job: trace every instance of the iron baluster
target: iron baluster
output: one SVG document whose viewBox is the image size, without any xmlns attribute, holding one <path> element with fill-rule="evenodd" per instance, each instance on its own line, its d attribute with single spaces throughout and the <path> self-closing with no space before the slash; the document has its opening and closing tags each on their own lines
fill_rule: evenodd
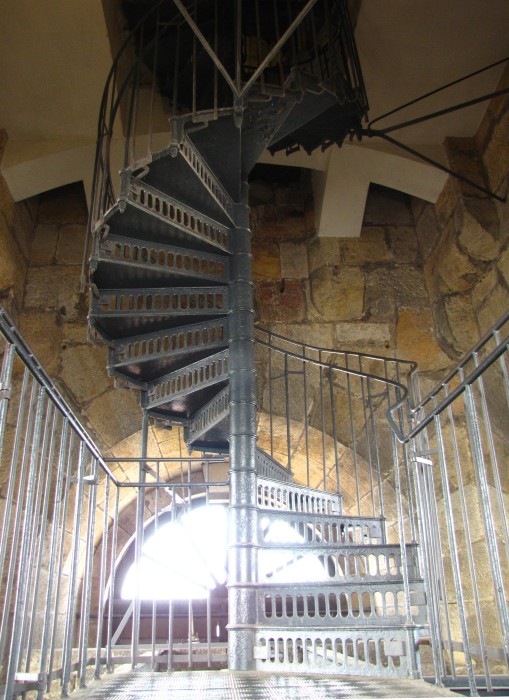
<svg viewBox="0 0 509 700">
<path fill-rule="evenodd" d="M 26 424 L 18 423 L 16 430 L 14 457 L 17 463 L 20 440 L 24 440 L 19 476 L 16 506 L 12 530 L 12 538 L 11 551 L 13 555 L 17 552 L 20 545 L 23 512 L 22 505 L 25 499 L 27 478 L 30 466 L 30 442 L 35 439 L 34 424 L 36 411 L 35 406 L 37 397 L 36 382 L 32 380 Z M 5 649 L 8 639 L 8 631 L 10 624 L 10 613 L 12 596 L 16 579 L 16 556 L 10 556 L 5 591 L 5 598 L 0 631 L 0 659 L 4 658 Z M 18 662 L 18 656 L 9 653 L 9 669 Z M 11 473 L 16 473 L 16 466 L 11 459 Z M 11 636 L 11 647 L 15 637 Z M 12 675 L 11 685 L 15 679 Z M 8 529 L 4 533 L 7 538 Z M 23 409 L 20 405 L 20 414 Z M 23 539 L 21 541 L 23 546 Z"/>
<path fill-rule="evenodd" d="M 25 512 L 24 513 L 21 534 L 19 568 L 16 584 L 11 636 L 9 651 L 9 661 L 5 684 L 5 697 L 10 699 L 14 690 L 16 672 L 20 670 L 23 650 L 23 629 L 25 625 L 25 617 L 28 613 L 27 604 L 27 581 L 32 563 L 30 555 L 33 521 L 33 507 L 36 494 L 37 469 L 44 407 L 46 397 L 44 387 L 38 387 L 33 432 L 30 450 L 30 460 L 26 488 Z M 8 615 L 10 609 L 10 601 L 11 593 L 9 589 L 8 594 L 9 602 L 3 613 Z M 18 504 L 19 509 L 22 501 L 20 497 Z M 17 544 L 13 552 L 17 551 Z"/>
<path fill-rule="evenodd" d="M 86 688 L 86 672 L 88 664 L 89 630 L 93 579 L 93 564 L 95 527 L 97 508 L 97 484 L 98 476 L 96 459 L 92 459 L 92 465 L 91 474 L 85 478 L 88 489 L 88 507 L 87 530 L 85 548 L 85 567 L 82 582 L 82 603 L 80 617 L 80 623 L 81 627 L 79 641 L 80 645 L 79 652 L 79 680 L 80 688 Z"/>
<path fill-rule="evenodd" d="M 509 612 L 504 593 L 504 580 L 496 538 L 497 529 L 494 521 L 489 492 L 489 483 L 487 477 L 478 418 L 473 395 L 472 385 L 467 385 L 465 389 L 465 398 L 467 425 L 473 450 L 472 454 L 477 484 L 479 490 L 483 524 L 484 528 L 496 603 L 501 627 L 506 665 L 509 669 Z"/>
<path fill-rule="evenodd" d="M 449 552 L 454 583 L 455 593 L 458 606 L 458 612 L 465 653 L 470 692 L 474 696 L 478 695 L 471 654 L 464 598 L 461 582 L 460 563 L 458 557 L 458 551 L 455 530 L 453 509 L 447 473 L 446 458 L 440 416 L 436 415 L 434 421 L 437 440 L 438 458 L 440 468 L 447 530 L 449 543 Z"/>
<path fill-rule="evenodd" d="M 102 655 L 103 642 L 102 641 L 104 624 L 105 604 L 106 595 L 105 594 L 108 547 L 109 532 L 108 528 L 109 522 L 110 493 L 111 487 L 111 480 L 108 476 L 104 476 L 105 488 L 103 504 L 103 518 L 101 548 L 100 569 L 98 587 L 97 614 L 97 627 L 94 677 L 97 681 L 101 677 Z"/>
<path fill-rule="evenodd" d="M 50 490 L 56 434 L 57 420 L 57 414 L 52 403 L 48 401 L 45 423 L 46 427 L 51 423 L 49 439 L 49 445 L 46 459 L 46 452 L 48 437 L 47 431 L 45 428 L 38 472 L 39 476 L 37 503 L 34 509 L 32 554 L 31 552 L 30 559 L 34 558 L 35 564 L 31 573 L 33 584 L 29 581 L 28 585 L 32 590 L 32 600 L 29 604 L 29 610 L 38 611 L 38 603 L 43 555 L 47 526 L 47 518 L 50 495 Z M 25 671 L 30 671 L 36 614 L 26 616 L 29 621 L 27 636 L 28 641 L 26 654 Z M 40 509 L 40 501 L 42 497 L 42 510 L 38 519 Z M 39 529 L 37 538 L 37 519 L 39 520 Z M 42 484 L 44 475 L 44 489 Z"/>
<path fill-rule="evenodd" d="M 54 600 L 55 577 L 60 576 L 57 557 L 59 536 L 60 520 L 62 506 L 64 483 L 64 473 L 66 461 L 67 447 L 69 436 L 69 424 L 67 418 L 63 418 L 59 438 L 59 448 L 57 472 L 54 490 L 54 500 L 51 521 L 52 525 L 49 552 L 48 575 L 48 581 L 45 598 L 44 615 L 41 637 L 41 647 L 39 667 L 39 673 L 43 675 L 46 671 L 49 649 L 51 642 L 51 623 Z M 46 673 L 46 689 L 48 693 L 51 686 L 51 673 Z M 43 700 L 44 688 L 39 688 L 36 700 Z"/>
<path fill-rule="evenodd" d="M 133 671 L 137 663 L 139 640 L 141 607 L 140 600 L 141 572 L 141 560 L 143 552 L 144 534 L 145 484 L 146 479 L 145 460 L 147 456 L 149 418 L 148 413 L 145 409 L 142 414 L 141 443 L 141 459 L 139 463 L 138 475 L 138 479 L 141 485 L 138 488 L 137 494 L 136 517 L 135 554 L 136 580 L 133 615 L 131 647 L 131 663 Z"/>
<path fill-rule="evenodd" d="M 106 655 L 106 670 L 111 673 L 114 669 L 112 654 L 113 622 L 114 604 L 114 594 L 116 579 L 116 565 L 117 547 L 120 488 L 117 484 L 115 494 L 115 501 L 112 525 L 110 567 L 110 574 L 108 590 L 108 609 L 107 632 Z"/>
<path fill-rule="evenodd" d="M 63 642 L 62 677 L 62 697 L 68 697 L 70 680 L 72 668 L 73 642 L 74 635 L 78 578 L 78 572 L 80 549 L 80 539 L 82 523 L 86 460 L 86 448 L 84 443 L 80 443 L 76 479 L 72 540 L 70 556 L 71 562 L 68 587 L 65 626 Z"/>
</svg>

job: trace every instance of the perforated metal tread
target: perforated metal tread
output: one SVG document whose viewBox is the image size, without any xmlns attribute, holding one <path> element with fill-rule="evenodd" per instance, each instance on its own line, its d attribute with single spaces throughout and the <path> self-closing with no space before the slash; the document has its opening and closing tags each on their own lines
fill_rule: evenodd
<svg viewBox="0 0 509 700">
<path fill-rule="evenodd" d="M 347 676 L 328 678 L 312 675 L 303 676 L 287 674 L 282 675 L 247 672 L 212 671 L 199 671 L 164 673 L 142 672 L 118 673 L 73 694 L 78 700 L 165 700 L 170 697 L 174 700 L 244 700 L 330 700 L 340 698 L 385 698 L 458 697 L 452 692 L 421 681 L 400 679 L 377 680 Z"/>
</svg>

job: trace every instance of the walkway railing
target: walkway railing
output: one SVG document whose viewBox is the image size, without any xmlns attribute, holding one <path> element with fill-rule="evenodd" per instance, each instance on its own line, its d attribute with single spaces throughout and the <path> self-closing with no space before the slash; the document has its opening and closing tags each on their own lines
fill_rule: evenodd
<svg viewBox="0 0 509 700">
<path fill-rule="evenodd" d="M 227 606 L 222 603 L 222 618 L 212 617 L 210 597 L 198 602 L 192 615 L 192 602 L 185 601 L 185 609 L 171 601 L 144 602 L 137 587 L 129 605 L 121 596 L 127 563 L 139 565 L 143 554 L 144 533 L 154 535 L 162 524 L 204 504 L 228 501 L 228 485 L 224 459 L 171 457 L 163 459 L 147 456 L 123 460 L 102 458 L 100 451 L 30 350 L 4 310 L 0 306 L 0 473 L 1 477 L 0 596 L 2 603 L 0 629 L 0 693 L 6 700 L 26 693 L 41 700 L 49 691 L 67 695 L 75 686 L 84 687 L 89 679 L 121 663 L 150 663 L 153 668 L 201 663 L 207 667 L 218 661 L 224 665 Z M 142 438 L 140 452 L 148 444 Z"/>
<path fill-rule="evenodd" d="M 255 336 L 258 403 L 259 410 L 258 443 L 265 451 L 292 472 L 296 482 L 342 495 L 346 512 L 369 516 L 385 517 L 384 497 L 390 497 L 387 479 L 392 473 L 391 435 L 386 415 L 390 408 L 402 406 L 407 396 L 407 385 L 415 363 L 372 355 L 320 348 L 287 339 L 269 330 L 257 328 Z"/>
<path fill-rule="evenodd" d="M 429 588 L 430 633 L 435 676 L 461 686 L 466 678 L 472 694 L 480 687 L 490 690 L 504 677 L 507 687 L 509 666 L 509 538 L 508 518 L 509 494 L 509 380 L 508 366 L 509 312 L 487 333 L 447 377 L 421 399 L 418 374 L 413 379 L 414 404 L 407 420 L 401 420 L 398 438 L 408 447 L 412 468 L 419 521 L 419 536 Z"/>
<path fill-rule="evenodd" d="M 257 331 L 259 444 L 298 483 L 337 495 L 334 507 L 353 517 L 382 516 L 388 520 L 383 537 L 390 543 L 398 542 L 405 572 L 406 543 L 418 542 L 426 586 L 431 639 L 419 639 L 422 670 L 438 683 L 489 689 L 508 682 L 509 652 L 509 542 L 508 533 L 509 379 L 507 363 L 509 319 L 508 313 L 443 381 L 411 410 L 405 400 L 405 377 L 413 365 L 385 358 L 311 348 L 284 339 L 268 331 Z M 140 456 L 105 460 L 2 309 L 0 315 L 2 368 L 0 378 L 0 471 L 2 475 L 0 555 L 1 596 L 4 603 L 0 628 L 1 681 L 6 699 L 30 691 L 40 698 L 57 682 L 64 693 L 119 663 L 144 662 L 159 670 L 203 662 L 206 668 L 225 661 L 226 599 L 209 597 L 195 603 L 147 602 L 138 594 L 124 600 L 121 589 L 129 567 L 147 556 L 143 543 L 166 525 L 203 505 L 224 503 L 228 496 L 227 464 L 220 458 L 150 457 L 146 452 L 146 440 L 140 440 Z M 270 474 L 260 499 L 284 498 L 282 494 L 270 495 Z M 400 442 L 385 418 L 390 408 Z M 418 376 L 414 374 L 412 390 L 418 397 Z M 412 615 L 410 598 L 405 609 Z"/>
</svg>

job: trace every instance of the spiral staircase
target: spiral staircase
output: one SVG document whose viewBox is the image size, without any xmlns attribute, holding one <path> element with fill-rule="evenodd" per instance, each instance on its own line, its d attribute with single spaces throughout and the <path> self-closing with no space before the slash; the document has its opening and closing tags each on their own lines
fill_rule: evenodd
<svg viewBox="0 0 509 700">
<path fill-rule="evenodd" d="M 109 347 L 108 370 L 120 385 L 139 389 L 143 414 L 163 426 L 182 426 L 190 452 L 231 453 L 231 504 L 233 540 L 230 562 L 230 669 L 409 677 L 418 677 L 417 639 L 427 631 L 426 599 L 416 543 L 389 545 L 384 517 L 351 516 L 344 512 L 341 495 L 293 483 L 292 472 L 255 446 L 253 345 L 254 331 L 247 188 L 248 175 L 264 149 L 321 148 L 356 132 L 367 106 L 345 2 L 286 2 L 284 12 L 258 0 L 254 3 L 162 2 L 144 18 L 144 3 L 124 3 L 133 34 L 118 56 L 135 46 L 133 67 L 121 73 L 122 60 L 117 57 L 103 104 L 91 224 L 93 240 L 90 256 L 90 336 Z M 170 101 L 169 131 L 162 147 L 139 153 L 143 89 L 152 82 L 152 95 Z M 126 147 L 118 194 L 113 186 L 111 155 L 114 123 L 122 119 Z M 308 582 L 284 580 L 290 563 L 310 561 L 319 562 L 320 574 Z M 295 535 L 283 544 L 273 533 L 283 521 Z M 222 44 L 224 22 L 233 33 L 231 57 Z M 264 568 L 257 563 L 260 551 L 271 553 L 273 566 Z"/>
</svg>

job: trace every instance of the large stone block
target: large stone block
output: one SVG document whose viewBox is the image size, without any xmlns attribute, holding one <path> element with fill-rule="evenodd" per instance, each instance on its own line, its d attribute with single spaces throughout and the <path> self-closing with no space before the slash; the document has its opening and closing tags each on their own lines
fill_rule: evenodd
<svg viewBox="0 0 509 700">
<path fill-rule="evenodd" d="M 509 248 L 503 252 L 498 261 L 497 266 L 506 284 L 509 286 Z"/>
<path fill-rule="evenodd" d="M 272 187 L 267 183 L 262 180 L 256 180 L 249 183 L 249 204 L 251 208 L 261 205 L 269 204 L 274 201 L 274 192 Z"/>
<path fill-rule="evenodd" d="M 329 349 L 335 348 L 334 324 L 328 323 L 305 322 L 300 324 L 290 323 L 279 323 L 273 326 L 272 330 L 276 333 L 297 342 L 313 346 Z"/>
<path fill-rule="evenodd" d="M 25 306 L 29 309 L 35 309 L 58 310 L 61 315 L 69 320 L 75 320 L 78 315 L 78 309 L 81 268 L 77 266 L 67 267 L 48 266 L 40 268 L 32 268 L 27 276 L 25 296 Z"/>
<path fill-rule="evenodd" d="M 450 361 L 440 348 L 434 337 L 432 316 L 430 311 L 405 310 L 401 309 L 398 314 L 396 333 L 396 357 L 417 362 L 419 370 L 441 369 L 447 367 Z"/>
<path fill-rule="evenodd" d="M 497 286 L 499 282 L 498 276 L 496 268 L 492 268 L 483 276 L 472 291 L 472 305 L 477 313 L 491 293 Z"/>
<path fill-rule="evenodd" d="M 509 111 L 506 111 L 500 120 L 495 126 L 492 133 L 491 138 L 484 152 L 484 161 L 488 175 L 490 188 L 494 191 L 504 195 L 506 192 L 499 192 L 509 170 Z"/>
<path fill-rule="evenodd" d="M 419 248 L 422 261 L 426 262 L 435 249 L 442 232 L 437 220 L 434 208 L 429 204 L 422 213 L 416 225 L 416 231 Z"/>
<path fill-rule="evenodd" d="M 252 273 L 254 281 L 266 279 L 281 279 L 281 267 L 279 251 L 277 244 L 269 241 L 256 241 L 253 245 L 252 249 L 253 263 Z"/>
<path fill-rule="evenodd" d="M 463 292 L 473 288 L 482 274 L 482 269 L 474 264 L 470 258 L 458 246 L 455 241 L 455 233 L 453 225 L 448 225 L 440 244 L 436 249 L 425 270 L 429 290 L 435 288 L 439 293 L 454 292 Z"/>
<path fill-rule="evenodd" d="M 35 221 L 32 209 L 28 206 L 26 202 L 21 202 L 16 204 L 14 215 L 12 222 L 12 229 L 16 242 L 20 249 L 25 260 L 28 261 L 30 258 L 30 253 L 34 237 Z"/>
<path fill-rule="evenodd" d="M 81 265 L 83 258 L 86 235 L 86 226 L 82 225 L 68 225 L 60 228 L 57 252 L 57 263 L 64 265 Z"/>
<path fill-rule="evenodd" d="M 251 210 L 251 226 L 254 236 L 259 239 L 287 240 L 296 239 L 301 239 L 306 236 L 306 226 L 304 217 L 302 212 L 290 211 L 284 207 L 280 207 L 274 204 L 257 206 Z"/>
<path fill-rule="evenodd" d="M 479 325 L 481 336 L 488 332 L 509 308 L 509 291 L 501 286 L 496 286 L 486 299 L 478 314 Z"/>
<path fill-rule="evenodd" d="M 363 226 L 361 233 L 359 238 L 338 238 L 340 262 L 349 265 L 363 265 L 369 263 L 382 263 L 386 262 L 391 258 L 385 238 L 385 228 L 377 226 Z"/>
<path fill-rule="evenodd" d="M 319 238 L 315 237 L 308 243 L 309 272 L 312 273 L 325 265 L 333 265 L 338 263 L 340 258 L 339 238 Z"/>
<path fill-rule="evenodd" d="M 390 252 L 390 256 L 396 263 L 403 264 L 416 264 L 419 260 L 419 247 L 414 227 L 402 226 L 395 227 L 391 226 L 386 228 L 386 235 Z"/>
<path fill-rule="evenodd" d="M 370 271 L 367 279 L 366 294 L 366 313 L 372 321 L 394 320 L 397 309 L 403 308 L 410 309 L 428 308 L 428 298 L 422 273 L 419 268 L 408 266 L 396 267 L 381 268 Z"/>
<path fill-rule="evenodd" d="M 457 178 L 449 177 L 440 194 L 435 204 L 434 208 L 439 226 L 444 226 L 450 219 L 458 203 L 460 195 Z"/>
<path fill-rule="evenodd" d="M 58 372 L 59 366 L 59 358 L 60 346 L 62 338 L 62 322 L 55 310 L 45 312 L 41 311 L 34 312 L 26 311 L 20 316 L 20 330 L 40 364 L 51 377 L 55 378 Z"/>
<path fill-rule="evenodd" d="M 305 297 L 300 280 L 289 280 L 281 282 L 262 281 L 257 284 L 255 288 L 255 304 L 257 319 L 263 323 L 284 322 L 282 321 L 292 322 L 305 320 L 306 314 L 306 310 Z"/>
<path fill-rule="evenodd" d="M 334 324 L 335 328 L 336 341 L 335 346 L 346 349 L 362 352 L 368 349 L 374 350 L 375 348 L 380 350 L 387 349 L 391 346 L 392 342 L 390 327 L 389 323 L 353 322 L 339 322 Z"/>
<path fill-rule="evenodd" d="M 74 183 L 46 192 L 40 196 L 39 212 L 38 217 L 39 223 L 72 224 L 86 224 L 88 217 L 87 205 L 82 183 Z"/>
<path fill-rule="evenodd" d="M 458 243 L 462 250 L 474 260 L 489 261 L 495 259 L 499 251 L 499 243 L 498 238 L 499 224 L 496 206 L 492 200 L 475 198 L 463 200 L 462 205 L 456 208 L 456 224 L 458 231 Z"/>
<path fill-rule="evenodd" d="M 35 230 L 35 234 L 31 251 L 30 261 L 30 265 L 35 266 L 45 266 L 55 264 L 55 259 L 58 236 L 58 226 L 55 224 L 39 224 Z"/>
<path fill-rule="evenodd" d="M 0 258 L 0 296 L 4 303 L 12 303 L 19 308 L 22 302 L 25 282 L 26 268 L 27 270 L 26 262 L 19 247 L 13 239 L 11 229 L 0 212 L 0 247 L 1 251 Z"/>
<path fill-rule="evenodd" d="M 376 226 L 383 225 L 413 225 L 414 223 L 410 203 L 410 197 L 404 193 L 383 187 L 372 185 L 369 190 L 364 217 L 364 225 L 372 225 Z"/>
<path fill-rule="evenodd" d="M 284 279 L 306 279 L 308 276 L 308 271 L 307 248 L 306 244 L 301 242 L 297 243 L 287 242 L 283 242 L 280 247 L 281 255 L 281 274 Z"/>
<path fill-rule="evenodd" d="M 0 211 L 8 222 L 13 222 L 16 205 L 11 195 L 8 187 L 3 176 L 0 174 Z"/>
<path fill-rule="evenodd" d="M 472 305 L 470 295 L 455 294 L 442 297 L 436 306 L 435 317 L 437 336 L 443 349 L 452 357 L 459 358 L 469 350 L 478 336 L 478 329 Z"/>
<path fill-rule="evenodd" d="M 103 393 L 91 402 L 87 410 L 87 417 L 94 431 L 101 439 L 106 446 L 110 448 L 139 430 L 141 423 L 141 410 L 139 403 L 138 393 L 133 391 L 118 389 L 112 389 Z"/>
<path fill-rule="evenodd" d="M 60 376 L 61 380 L 79 405 L 83 405 L 98 396 L 111 387 L 112 381 L 108 376 L 105 367 L 107 360 L 107 353 L 106 348 L 100 348 L 89 345 L 67 346 L 61 353 L 61 371 Z"/>
<path fill-rule="evenodd" d="M 331 267 L 322 267 L 311 279 L 311 297 L 315 307 L 323 319 L 332 321 L 337 320 L 351 320 L 363 318 L 364 308 L 365 274 L 359 268 L 335 265 Z"/>
<path fill-rule="evenodd" d="M 474 138 L 466 137 L 450 137 L 445 140 L 444 144 L 451 169 L 458 173 L 475 184 L 481 187 L 486 187 L 485 173 L 481 158 Z M 458 180 L 459 191 L 465 196 L 470 197 L 475 197 L 479 196 L 479 190 L 465 182 Z"/>
</svg>

